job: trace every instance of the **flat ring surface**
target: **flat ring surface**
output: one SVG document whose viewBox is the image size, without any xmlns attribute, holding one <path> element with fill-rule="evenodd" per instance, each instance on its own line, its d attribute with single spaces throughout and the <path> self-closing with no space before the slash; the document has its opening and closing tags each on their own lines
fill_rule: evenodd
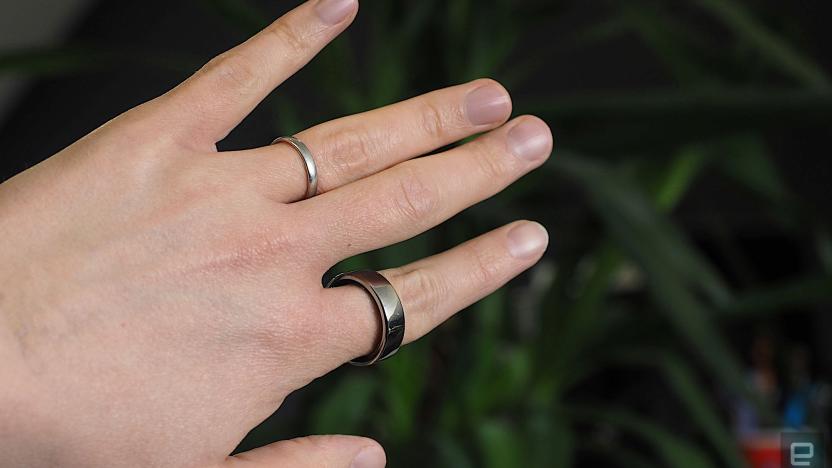
<svg viewBox="0 0 832 468">
<path fill-rule="evenodd" d="M 293 136 L 283 136 L 275 139 L 271 144 L 286 143 L 293 147 L 300 156 L 305 166 L 307 177 L 307 189 L 303 199 L 307 199 L 316 195 L 318 183 L 317 168 L 311 152 L 307 146 L 300 140 Z"/>
<path fill-rule="evenodd" d="M 405 316 L 401 300 L 392 285 L 384 276 L 373 270 L 359 270 L 338 274 L 327 284 L 327 288 L 340 286 L 349 283 L 358 285 L 365 289 L 373 299 L 382 325 L 381 335 L 375 350 L 371 353 L 350 361 L 350 364 L 361 366 L 368 366 L 392 356 L 398 350 L 402 343 L 405 330 Z"/>
</svg>

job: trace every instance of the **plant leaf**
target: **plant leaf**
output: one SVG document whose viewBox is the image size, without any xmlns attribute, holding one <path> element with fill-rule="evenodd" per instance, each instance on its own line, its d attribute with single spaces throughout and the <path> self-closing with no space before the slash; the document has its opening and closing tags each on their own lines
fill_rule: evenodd
<svg viewBox="0 0 832 468">
<path fill-rule="evenodd" d="M 672 352 L 664 349 L 640 350 L 634 349 L 615 354 L 615 358 L 628 365 L 637 365 L 657 368 L 664 376 L 666 382 L 686 408 L 688 416 L 696 423 L 711 444 L 715 447 L 722 458 L 724 465 L 739 468 L 745 466 L 742 456 L 733 440 L 732 436 L 718 414 L 707 392 L 703 390 L 694 373 L 682 359 Z"/>
<path fill-rule="evenodd" d="M 790 280 L 780 284 L 769 285 L 764 288 L 739 295 L 732 301 L 724 306 L 721 310 L 721 316 L 730 319 L 737 319 L 746 318 L 753 315 L 758 316 L 765 313 L 773 313 L 782 312 L 787 309 L 827 302 L 832 302 L 832 275 L 824 275 L 822 276 L 812 276 Z"/>
<path fill-rule="evenodd" d="M 218 15 L 247 35 L 251 35 L 255 34 L 266 27 L 270 22 L 266 16 L 262 12 L 249 2 L 244 0 L 202 0 L 199 2 L 208 9 L 213 11 Z"/>
<path fill-rule="evenodd" d="M 671 466 L 677 468 L 706 468 L 715 466 L 704 452 L 682 439 L 671 434 L 665 429 L 647 419 L 636 415 L 625 410 L 614 408 L 582 407 L 577 405 L 566 412 L 578 420 L 610 425 L 633 435 L 639 438 L 654 448 L 665 466 Z"/>
<path fill-rule="evenodd" d="M 821 68 L 800 53 L 784 40 L 772 32 L 755 18 L 752 13 L 739 3 L 733 0 L 693 0 L 693 2 L 708 12 L 732 30 L 740 38 L 758 50 L 764 58 L 768 60 L 773 67 L 791 75 L 800 82 L 818 89 L 830 90 L 830 81 Z"/>
<path fill-rule="evenodd" d="M 477 426 L 476 433 L 483 458 L 483 466 L 490 468 L 511 468 L 519 466 L 526 466 L 522 442 L 518 433 L 505 422 L 496 420 L 488 420 Z"/>
<path fill-rule="evenodd" d="M 378 388 L 377 382 L 369 375 L 351 374 L 340 379 L 332 389 L 326 393 L 324 398 L 316 404 L 311 417 L 311 428 L 313 433 L 320 434 L 340 433 L 345 434 L 354 434 L 358 432 L 363 424 L 369 417 L 370 404 Z"/>
<path fill-rule="evenodd" d="M 657 267 L 663 270 L 670 270 L 673 276 L 682 279 L 684 284 L 697 285 L 717 304 L 725 304 L 730 298 L 730 292 L 715 270 L 690 246 L 681 233 L 665 218 L 659 215 L 651 202 L 624 178 L 614 176 L 612 172 L 600 163 L 561 152 L 558 158 L 554 158 L 547 163 L 551 168 L 562 171 L 579 180 L 589 193 L 594 206 L 607 225 L 608 230 L 618 242 L 631 252 L 655 262 Z"/>
<path fill-rule="evenodd" d="M 588 191 L 592 202 L 611 235 L 622 248 L 637 261 L 644 270 L 650 283 L 650 293 L 678 334 L 684 338 L 702 361 L 727 387 L 757 403 L 764 417 L 773 418 L 773 413 L 746 384 L 741 365 L 713 323 L 713 313 L 701 303 L 685 284 L 694 281 L 718 296 L 722 296 L 721 285 L 714 282 L 709 266 L 698 258 L 666 221 L 657 215 L 642 195 L 599 163 L 560 154 L 556 167 L 579 180 Z M 731 297 L 717 298 L 717 303 L 726 303 Z"/>
</svg>

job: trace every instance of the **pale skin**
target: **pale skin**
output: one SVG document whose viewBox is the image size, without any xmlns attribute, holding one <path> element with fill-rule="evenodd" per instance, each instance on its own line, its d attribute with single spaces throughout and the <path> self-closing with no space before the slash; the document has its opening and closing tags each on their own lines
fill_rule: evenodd
<svg viewBox="0 0 832 468">
<path fill-rule="evenodd" d="M 312 0 L 291 11 L 250 40 L 217 57 L 175 89 L 112 120 L 54 156 L 0 185 L 0 426 L 0 466 L 381 467 L 386 463 L 382 447 L 371 439 L 352 436 L 315 436 L 283 441 L 233 457 L 228 455 L 248 431 L 277 409 L 288 394 L 375 347 L 379 329 L 375 309 L 366 292 L 356 286 L 322 289 L 321 275 L 341 259 L 411 238 L 499 191 L 544 162 L 552 150 L 552 136 L 546 124 L 532 115 L 513 118 L 508 93 L 496 82 L 486 79 L 454 86 L 365 113 L 326 122 L 296 134 L 313 151 L 319 172 L 319 195 L 304 201 L 305 173 L 299 157 L 288 144 L 218 153 L 216 145 L 262 100 L 348 26 L 358 12 L 357 0 Z M 490 293 L 538 261 L 549 241 L 545 230 L 535 222 L 517 221 L 421 261 L 380 271 L 397 289 L 407 314 L 405 343 L 416 340 L 462 309 Z M 442 153 L 414 158 L 480 132 L 479 138 Z"/>
</svg>

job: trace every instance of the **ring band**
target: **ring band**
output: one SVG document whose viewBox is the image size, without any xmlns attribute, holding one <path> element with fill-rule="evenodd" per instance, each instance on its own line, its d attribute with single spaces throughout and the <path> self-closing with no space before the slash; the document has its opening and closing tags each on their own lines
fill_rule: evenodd
<svg viewBox="0 0 832 468">
<path fill-rule="evenodd" d="M 316 165 L 311 153 L 307 146 L 300 140 L 293 136 L 281 136 L 272 141 L 271 145 L 282 143 L 286 143 L 293 147 L 300 156 L 305 166 L 307 177 L 307 189 L 303 199 L 311 198 L 317 194 L 318 177 Z"/>
<path fill-rule="evenodd" d="M 363 287 L 370 295 L 375 303 L 382 325 L 381 337 L 374 352 L 350 361 L 350 364 L 358 366 L 368 366 L 392 356 L 398 350 L 402 343 L 405 330 L 405 316 L 401 300 L 390 282 L 378 272 L 370 270 L 359 270 L 338 274 L 327 284 L 327 288 L 340 286 L 346 283 L 352 283 Z"/>
</svg>

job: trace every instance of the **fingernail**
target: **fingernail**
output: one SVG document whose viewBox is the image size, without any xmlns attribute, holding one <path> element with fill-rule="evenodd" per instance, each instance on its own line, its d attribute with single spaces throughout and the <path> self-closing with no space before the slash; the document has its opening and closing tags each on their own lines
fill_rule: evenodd
<svg viewBox="0 0 832 468">
<path fill-rule="evenodd" d="M 523 222 L 511 228 L 507 234 L 509 251 L 512 256 L 519 259 L 526 259 L 537 256 L 544 250 L 548 243 L 548 234 L 545 228 L 537 222 Z"/>
<path fill-rule="evenodd" d="M 346 19 L 353 11 L 356 4 L 356 0 L 319 0 L 315 8 L 316 11 L 321 20 L 328 24 L 332 25 L 337 24 Z"/>
<path fill-rule="evenodd" d="M 531 161 L 538 160 L 547 156 L 551 152 L 552 146 L 552 135 L 547 125 L 541 120 L 534 118 L 529 118 L 516 125 L 508 132 L 507 139 L 508 147 L 512 154 L 518 157 Z"/>
<path fill-rule="evenodd" d="M 384 468 L 386 464 L 386 458 L 383 450 L 377 446 L 368 446 L 361 450 L 352 461 L 351 468 Z"/>
<path fill-rule="evenodd" d="M 499 86 L 489 84 L 477 88 L 469 92 L 465 98 L 465 110 L 468 120 L 474 125 L 481 125 L 499 122 L 506 118 L 510 111 L 511 107 L 510 99 L 507 93 Z"/>
</svg>

